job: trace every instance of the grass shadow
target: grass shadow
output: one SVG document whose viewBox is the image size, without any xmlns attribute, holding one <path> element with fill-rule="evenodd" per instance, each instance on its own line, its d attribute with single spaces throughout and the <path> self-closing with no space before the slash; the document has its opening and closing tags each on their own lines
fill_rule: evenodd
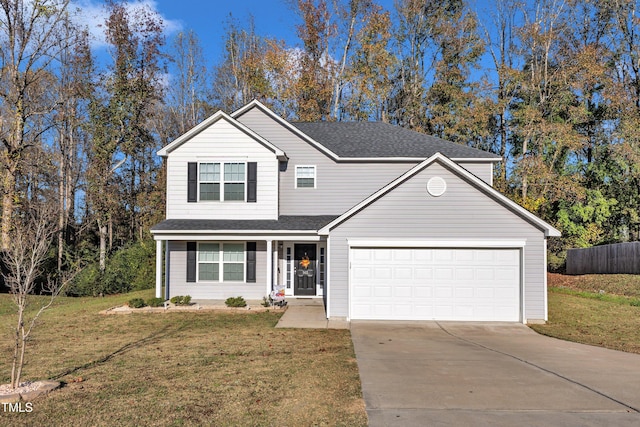
<svg viewBox="0 0 640 427">
<path fill-rule="evenodd" d="M 167 325 L 161 329 L 141 339 L 126 344 L 113 352 L 106 355 L 96 360 L 91 361 L 79 366 L 68 369 L 58 374 L 49 377 L 50 380 L 58 380 L 68 375 L 74 374 L 80 371 L 107 363 L 108 362 L 117 356 L 125 354 L 132 350 L 141 348 L 147 345 L 158 341 L 184 329 L 185 325 L 183 324 L 175 330 L 169 330 L 171 325 Z"/>
</svg>

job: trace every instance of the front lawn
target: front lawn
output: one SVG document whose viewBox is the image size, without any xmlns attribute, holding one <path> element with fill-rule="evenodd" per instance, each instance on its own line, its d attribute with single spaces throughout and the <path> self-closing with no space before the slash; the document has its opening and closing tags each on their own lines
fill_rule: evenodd
<svg viewBox="0 0 640 427">
<path fill-rule="evenodd" d="M 63 388 L 33 402 L 33 412 L 16 414 L 2 413 L 0 417 L 5 425 L 214 425 L 218 426 L 257 425 L 366 425 L 367 420 L 353 347 L 348 330 L 301 330 L 273 329 L 281 313 L 178 312 L 157 314 L 99 315 L 99 311 L 138 296 L 146 299 L 152 295 L 150 290 L 126 295 L 101 298 L 60 298 L 55 306 L 44 314 L 29 346 L 24 376 L 25 381 L 51 378 L 66 383 Z M 0 295 L 0 384 L 9 382 L 11 350 L 9 342 L 13 312 L 8 295 Z"/>
<path fill-rule="evenodd" d="M 550 273 L 548 282 L 549 286 L 549 322 L 544 325 L 530 325 L 532 329 L 540 333 L 562 339 L 640 354 L 640 276 L 624 275 L 600 275 L 568 276 Z"/>
</svg>

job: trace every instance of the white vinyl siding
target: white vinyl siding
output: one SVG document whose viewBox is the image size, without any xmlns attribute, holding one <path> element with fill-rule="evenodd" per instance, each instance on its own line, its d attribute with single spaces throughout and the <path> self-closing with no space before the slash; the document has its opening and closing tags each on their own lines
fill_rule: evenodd
<svg viewBox="0 0 640 427">
<path fill-rule="evenodd" d="M 296 177 L 295 188 L 316 188 L 316 166 L 296 166 Z"/>
<path fill-rule="evenodd" d="M 197 264 L 198 280 L 200 282 L 213 281 L 228 282 L 232 281 L 243 282 L 245 275 L 245 247 L 243 243 L 206 243 L 202 242 L 198 244 Z"/>
<path fill-rule="evenodd" d="M 278 160 L 274 153 L 222 118 L 187 141 L 169 154 L 167 160 L 167 219 L 260 219 L 278 219 Z M 189 162 L 196 162 L 200 164 L 220 163 L 220 180 L 224 181 L 224 163 L 241 163 L 245 165 L 243 183 L 234 181 L 229 183 L 242 184 L 243 190 L 236 186 L 228 186 L 227 195 L 244 193 L 242 200 L 246 200 L 247 187 L 246 182 L 247 162 L 257 162 L 257 174 L 256 203 L 216 203 L 213 209 L 211 203 L 189 203 L 187 195 L 187 166 Z M 222 185 L 219 190 L 221 199 L 225 198 L 225 190 Z M 235 178 L 239 177 L 239 170 L 228 175 Z M 201 193 L 202 189 L 199 185 L 197 190 Z M 197 178 L 201 178 L 199 169 Z"/>
</svg>

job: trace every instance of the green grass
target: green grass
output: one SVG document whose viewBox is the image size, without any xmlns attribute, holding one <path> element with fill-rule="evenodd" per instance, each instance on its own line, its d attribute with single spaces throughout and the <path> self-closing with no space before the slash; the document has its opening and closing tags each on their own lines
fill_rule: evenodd
<svg viewBox="0 0 640 427">
<path fill-rule="evenodd" d="M 640 353 L 640 302 L 638 290 L 639 277 L 629 275 L 603 275 L 569 276 L 549 274 L 549 321 L 544 325 L 530 325 L 533 329 L 540 333 L 562 339 L 629 352 Z"/>
<path fill-rule="evenodd" d="M 136 296 L 146 300 L 153 295 L 151 290 L 102 298 L 60 298 L 50 310 L 44 314 L 28 350 L 24 380 L 52 378 L 66 383 L 63 388 L 33 402 L 33 412 L 26 414 L 0 414 L 2 425 L 223 425 L 366 425 L 367 420 L 350 333 L 345 330 L 293 330 L 273 329 L 281 314 L 277 312 L 249 313 L 231 313 L 214 311 L 100 316 L 100 310 L 123 303 Z M 0 383 L 9 381 L 11 349 L 9 341 L 13 312 L 9 296 L 0 294 L 0 333 L 7 337 L 0 341 Z"/>
</svg>

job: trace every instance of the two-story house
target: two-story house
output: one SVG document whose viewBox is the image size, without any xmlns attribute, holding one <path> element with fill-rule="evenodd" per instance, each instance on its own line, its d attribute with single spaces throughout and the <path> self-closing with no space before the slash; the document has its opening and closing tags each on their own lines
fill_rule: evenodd
<svg viewBox="0 0 640 427">
<path fill-rule="evenodd" d="M 277 286 L 284 286 L 286 296 L 324 298 L 327 317 L 352 319 L 461 320 L 538 322 L 547 320 L 546 265 L 546 237 L 561 235 L 557 230 L 492 188 L 493 165 L 501 159 L 493 154 L 383 123 L 365 122 L 290 123 L 255 101 L 229 115 L 221 110 L 159 151 L 159 155 L 166 158 L 167 176 L 166 220 L 151 228 L 157 244 L 156 296 L 162 296 L 162 265 L 164 259 L 164 297 L 189 294 L 196 300 L 242 296 L 246 299 L 260 299 Z"/>
</svg>

